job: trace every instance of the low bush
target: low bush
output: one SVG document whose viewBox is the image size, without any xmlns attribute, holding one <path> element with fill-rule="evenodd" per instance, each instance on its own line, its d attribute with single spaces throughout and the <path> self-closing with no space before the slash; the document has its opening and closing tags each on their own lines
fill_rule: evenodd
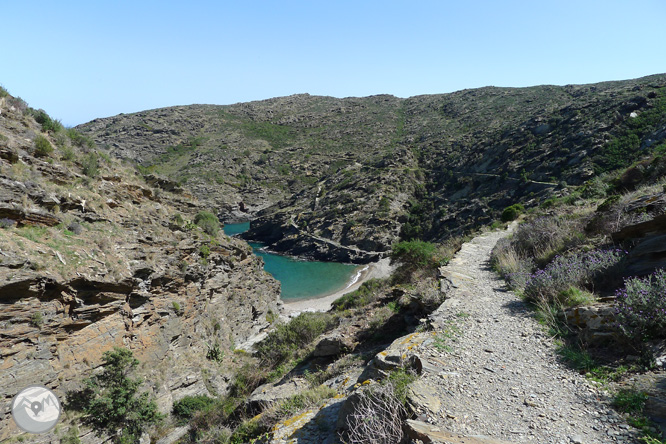
<svg viewBox="0 0 666 444">
<path fill-rule="evenodd" d="M 512 221 L 518 218 L 518 216 L 524 212 L 524 206 L 521 204 L 514 204 L 505 208 L 501 215 L 501 221 L 506 222 Z"/>
<path fill-rule="evenodd" d="M 220 227 L 220 223 L 217 217 L 213 214 L 207 211 L 201 211 L 196 215 L 194 219 L 194 223 L 201 228 L 205 232 L 211 236 L 215 237 L 218 233 Z"/>
<path fill-rule="evenodd" d="M 404 436 L 402 422 L 406 415 L 404 407 L 400 400 L 396 397 L 393 384 L 389 382 L 383 385 L 376 385 L 360 392 L 358 400 L 353 407 L 353 411 L 346 418 L 347 433 L 346 441 L 352 444 L 391 444 L 402 442 Z"/>
<path fill-rule="evenodd" d="M 35 149 L 34 154 L 38 157 L 46 157 L 50 155 L 54 151 L 53 147 L 46 137 L 41 135 L 37 135 L 34 141 L 35 145 Z"/>
<path fill-rule="evenodd" d="M 51 132 L 56 133 L 64 129 L 63 125 L 57 120 L 52 119 L 45 111 L 40 109 L 41 110 L 33 111 L 34 119 L 42 126 L 42 130 L 46 132 Z"/>
<path fill-rule="evenodd" d="M 511 239 L 511 244 L 520 258 L 533 258 L 537 264 L 546 264 L 556 253 L 580 243 L 584 220 L 554 215 L 554 216 L 540 217 L 520 225 L 516 230 Z"/>
<path fill-rule="evenodd" d="M 80 223 L 76 222 L 77 221 L 73 221 L 68 224 L 67 229 L 67 230 L 76 235 L 80 235 L 83 229 L 83 228 Z"/>
<path fill-rule="evenodd" d="M 262 422 L 266 425 L 272 427 L 278 422 L 284 419 L 292 416 L 305 409 L 317 407 L 325 400 L 334 397 L 337 393 L 335 390 L 324 385 L 319 386 L 300 392 L 275 404 L 262 414 Z"/>
<path fill-rule="evenodd" d="M 0 228 L 5 229 L 13 228 L 16 224 L 16 221 L 12 219 L 6 218 L 0 218 Z"/>
<path fill-rule="evenodd" d="M 535 266 L 534 261 L 530 258 L 523 259 L 516 250 L 512 243 L 512 239 L 508 238 L 501 238 L 491 252 L 490 263 L 493 269 L 504 278 L 510 288 L 514 290 L 522 290 L 525 286 L 530 275 Z"/>
<path fill-rule="evenodd" d="M 91 178 L 96 177 L 99 173 L 99 159 L 97 154 L 93 152 L 87 154 L 81 161 L 82 168 L 85 175 Z"/>
<path fill-rule="evenodd" d="M 436 256 L 437 248 L 435 244 L 419 240 L 412 240 L 410 241 L 404 241 L 393 244 L 391 254 L 391 260 L 398 262 L 408 266 L 423 267 L 433 265 L 439 265 Z"/>
<path fill-rule="evenodd" d="M 663 337 L 666 331 L 666 282 L 666 270 L 660 269 L 651 275 L 643 278 L 631 278 L 626 280 L 623 288 L 616 291 L 616 316 L 619 327 L 627 337 L 643 340 L 655 337 Z"/>
<path fill-rule="evenodd" d="M 572 287 L 579 288 L 592 287 L 597 276 L 617 265 L 627 254 L 621 250 L 594 250 L 589 252 L 564 256 L 558 256 L 543 269 L 538 270 L 529 276 L 524 289 L 524 296 L 530 301 L 552 303 L 557 302 L 566 305 L 568 301 L 565 297 Z"/>
<path fill-rule="evenodd" d="M 74 145 L 84 148 L 93 149 L 95 148 L 95 144 L 93 140 L 89 137 L 82 134 L 77 130 L 73 128 L 66 129 L 66 134 Z"/>
<path fill-rule="evenodd" d="M 278 325 L 263 341 L 256 346 L 257 356 L 263 361 L 271 365 L 277 365 L 290 359 L 295 355 L 297 351 L 302 349 L 313 341 L 320 335 L 330 330 L 336 326 L 338 322 L 338 318 L 328 313 L 313 313 L 307 312 L 301 314 L 287 323 Z"/>
<path fill-rule="evenodd" d="M 632 414 L 641 413 L 644 407 L 648 397 L 644 392 L 637 391 L 633 389 L 621 389 L 615 394 L 613 401 L 613 406 L 622 412 Z"/>
<path fill-rule="evenodd" d="M 333 308 L 337 311 L 343 311 L 348 309 L 362 307 L 367 305 L 376 300 L 377 296 L 385 286 L 385 282 L 377 279 L 370 279 L 362 284 L 357 290 L 344 295 L 332 302 Z"/>
<path fill-rule="evenodd" d="M 172 411 L 173 415 L 182 420 L 188 420 L 194 416 L 196 412 L 205 410 L 206 409 L 216 402 L 216 400 L 205 395 L 199 395 L 195 396 L 187 396 L 175 402 Z"/>
</svg>

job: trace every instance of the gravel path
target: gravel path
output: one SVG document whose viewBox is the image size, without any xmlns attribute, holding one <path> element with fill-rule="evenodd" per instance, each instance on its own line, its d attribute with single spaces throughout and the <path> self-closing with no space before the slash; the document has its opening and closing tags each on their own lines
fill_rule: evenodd
<svg viewBox="0 0 666 444">
<path fill-rule="evenodd" d="M 441 365 L 437 372 L 424 372 L 423 381 L 432 389 L 431 394 L 442 402 L 439 412 L 424 412 L 424 420 L 451 432 L 469 435 L 483 435 L 516 443 L 573 443 L 596 444 L 637 442 L 633 431 L 614 410 L 607 406 L 607 394 L 587 381 L 585 377 L 569 369 L 557 359 L 553 342 L 534 318 L 532 312 L 513 292 L 505 291 L 503 283 L 490 268 L 488 259 L 493 246 L 507 232 L 490 232 L 482 235 L 465 244 L 453 260 L 443 270 L 453 288 L 448 299 L 430 318 L 438 331 L 435 341 L 428 341 L 420 346 L 419 353 L 430 362 L 437 362 Z"/>
</svg>

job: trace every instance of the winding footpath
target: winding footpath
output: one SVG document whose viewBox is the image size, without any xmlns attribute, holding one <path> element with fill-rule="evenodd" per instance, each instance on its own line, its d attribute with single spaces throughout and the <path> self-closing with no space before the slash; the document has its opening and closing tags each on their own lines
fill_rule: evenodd
<svg viewBox="0 0 666 444">
<path fill-rule="evenodd" d="M 423 381 L 431 390 L 431 395 L 442 402 L 439 412 L 424 412 L 425 420 L 444 430 L 469 436 L 481 435 L 516 443 L 562 444 L 574 443 L 597 444 L 638 442 L 634 432 L 608 404 L 608 394 L 559 361 L 553 341 L 533 316 L 533 312 L 512 291 L 505 291 L 503 281 L 490 269 L 489 258 L 493 246 L 508 232 L 491 232 L 479 236 L 465 244 L 448 266 L 442 268 L 444 286 L 450 286 L 447 299 L 430 318 L 437 332 L 436 341 L 425 341 L 417 352 L 425 358 L 443 364 L 438 373 L 424 372 Z"/>
<path fill-rule="evenodd" d="M 447 266 L 440 269 L 442 291 L 446 292 L 446 300 L 429 318 L 432 329 L 426 332 L 414 333 L 393 342 L 400 345 L 397 356 L 417 355 L 423 366 L 423 371 L 416 385 L 418 419 L 409 423 L 423 442 L 463 444 L 619 444 L 638 443 L 635 430 L 625 423 L 622 417 L 609 406 L 609 393 L 559 361 L 554 341 L 534 318 L 533 311 L 511 291 L 506 291 L 502 280 L 490 269 L 489 258 L 493 247 L 500 238 L 509 234 L 509 230 L 483 234 L 466 243 Z M 329 385 L 337 389 L 340 395 L 316 409 L 312 409 L 277 425 L 271 443 L 336 444 L 340 442 L 334 427 L 342 404 L 358 375 L 343 375 Z"/>
</svg>

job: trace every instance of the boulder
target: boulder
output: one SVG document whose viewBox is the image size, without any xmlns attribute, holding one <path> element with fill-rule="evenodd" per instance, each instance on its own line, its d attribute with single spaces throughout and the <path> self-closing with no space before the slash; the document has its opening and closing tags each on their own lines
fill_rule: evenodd
<svg viewBox="0 0 666 444">
<path fill-rule="evenodd" d="M 255 411 L 260 411 L 279 401 L 292 397 L 308 387 L 309 383 L 304 378 L 294 378 L 284 382 L 276 384 L 272 383 L 267 383 L 260 386 L 252 393 L 247 403 L 250 410 Z"/>
<path fill-rule="evenodd" d="M 336 332 L 322 338 L 315 347 L 314 354 L 315 357 L 335 356 L 347 352 L 351 352 L 355 348 L 356 344 L 351 337 Z"/>
<path fill-rule="evenodd" d="M 561 315 L 567 324 L 582 329 L 581 336 L 589 345 L 602 345 L 607 343 L 616 339 L 615 316 L 615 309 L 613 304 L 609 303 L 600 303 L 595 305 L 565 308 Z"/>
<path fill-rule="evenodd" d="M 433 389 L 421 380 L 418 380 L 409 385 L 407 392 L 407 401 L 413 412 L 420 412 L 427 411 L 431 413 L 438 413 L 441 407 L 441 403 L 440 399 L 434 396 Z"/>
<path fill-rule="evenodd" d="M 370 379 L 380 379 L 386 376 L 392 370 L 400 367 L 410 369 L 421 375 L 423 368 L 423 364 L 420 358 L 416 353 L 411 350 L 428 338 L 422 333 L 412 333 L 412 334 L 396 339 L 389 347 L 375 356 L 366 369 L 359 378 L 358 382 L 363 382 Z"/>
<path fill-rule="evenodd" d="M 464 444 L 512 444 L 508 442 L 478 435 L 472 436 L 468 436 L 452 433 L 430 424 L 415 420 L 407 420 L 405 423 L 405 431 L 407 436 L 414 440 L 419 440 L 426 444 L 431 443 Z"/>
</svg>

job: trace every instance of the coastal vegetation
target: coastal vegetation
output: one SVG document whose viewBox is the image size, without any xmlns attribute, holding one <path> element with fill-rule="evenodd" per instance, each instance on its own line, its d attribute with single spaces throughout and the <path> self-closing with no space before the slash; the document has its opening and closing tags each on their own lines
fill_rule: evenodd
<svg viewBox="0 0 666 444">
<path fill-rule="evenodd" d="M 103 356 L 102 371 L 85 380 L 86 389 L 76 392 L 71 392 L 68 397 L 68 406 L 74 410 L 81 411 L 83 423 L 90 426 L 99 436 L 110 435 L 114 443 L 121 444 L 131 444 L 137 442 L 147 427 L 157 424 L 163 417 L 157 410 L 157 405 L 146 392 L 138 392 L 144 380 L 131 377 L 130 373 L 134 371 L 139 363 L 130 350 L 116 347 L 113 351 L 105 352 Z"/>
<path fill-rule="evenodd" d="M 67 384 L 85 373 L 87 385 L 69 405 L 82 415 L 80 423 L 118 442 L 136 442 L 144 428 L 159 436 L 187 424 L 182 442 L 245 442 L 270 436 L 284 422 L 353 393 L 359 402 L 346 417 L 353 424 L 350 442 L 365 442 L 377 434 L 399 440 L 404 418 L 415 415 L 408 390 L 424 367 L 404 353 L 382 361 L 395 340 L 426 333 L 435 357 L 453 352 L 466 313 L 433 328 L 430 315 L 445 302 L 447 287 L 456 285 L 444 268 L 464 241 L 480 230 L 497 229 L 517 220 L 513 235 L 497 243 L 490 263 L 531 306 L 555 342 L 558 357 L 614 394 L 612 403 L 642 432 L 647 443 L 661 438 L 647 418 L 653 393 L 641 386 L 624 387 L 658 368 L 666 323 L 664 253 L 660 240 L 666 203 L 666 89 L 664 75 L 631 81 L 566 87 L 484 88 L 444 95 L 399 99 L 391 96 L 339 99 L 302 95 L 240 105 L 175 107 L 101 119 L 73 129 L 0 90 L 3 114 L 0 153 L 3 184 L 0 242 L 3 253 L 0 271 L 16 300 L 7 302 L 7 342 L 32 370 L 57 364 Z M 363 264 L 388 256 L 396 269 L 391 278 L 370 280 L 332 303 L 332 311 L 285 317 L 277 304 L 279 288 L 246 243 L 219 233 L 225 221 L 254 219 L 246 238 L 263 241 L 272 249 L 305 257 Z M 167 418 L 157 413 L 153 394 L 174 403 Z M 128 349 L 91 350 L 90 343 L 109 349 L 121 341 L 142 354 L 143 366 Z M 85 358 L 65 354 L 70 337 Z M 53 345 L 33 351 L 34 343 Z M 601 319 L 595 330 L 588 319 Z"/>
</svg>

